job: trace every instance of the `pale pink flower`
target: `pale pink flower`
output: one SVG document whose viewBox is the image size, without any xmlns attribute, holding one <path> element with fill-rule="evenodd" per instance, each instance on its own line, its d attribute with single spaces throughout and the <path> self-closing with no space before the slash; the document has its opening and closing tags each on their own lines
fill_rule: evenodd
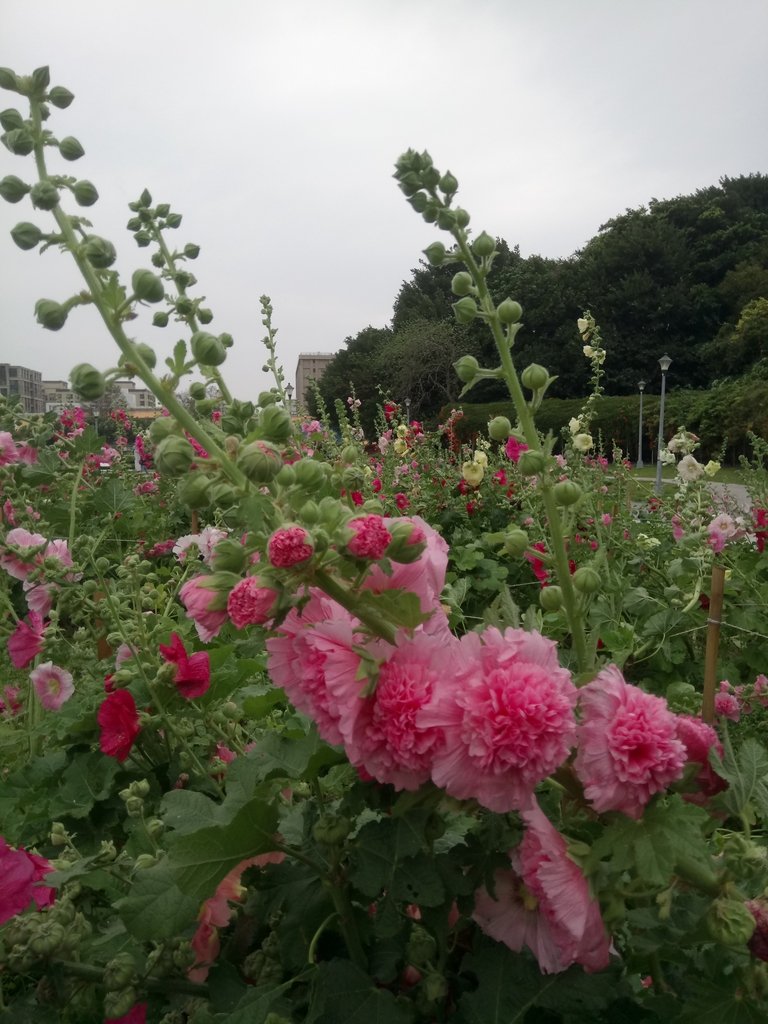
<svg viewBox="0 0 768 1024">
<path fill-rule="evenodd" d="M 437 692 L 431 704 L 416 718 L 420 728 L 435 727 L 445 730 L 445 743 L 435 755 L 432 773 L 433 782 L 458 799 L 474 799 L 490 809 L 502 813 L 530 806 L 534 787 L 564 762 L 573 744 L 576 728 L 574 713 L 577 693 L 568 671 L 559 666 L 555 644 L 538 633 L 509 628 L 504 633 L 490 627 L 482 635 L 467 633 L 455 648 L 451 677 Z"/>
<path fill-rule="evenodd" d="M 25 463 L 23 464 L 31 465 L 37 463 L 39 458 L 38 449 L 35 448 L 25 443 L 23 443 L 18 446 L 17 451 L 18 461 Z"/>
<path fill-rule="evenodd" d="M 133 657 L 133 651 L 128 644 L 122 643 L 118 648 L 115 654 L 115 670 L 120 669 L 124 663 Z"/>
<path fill-rule="evenodd" d="M 42 617 L 36 612 L 30 611 L 26 621 L 20 620 L 6 643 L 11 661 L 15 668 L 20 669 L 26 668 L 42 650 L 45 630 Z"/>
<path fill-rule="evenodd" d="M 495 899 L 484 889 L 477 891 L 473 918 L 485 933 L 518 953 L 525 945 L 532 951 L 543 973 L 558 973 L 577 963 L 593 973 L 608 967 L 611 948 L 610 940 L 603 923 L 598 903 L 592 898 L 587 881 L 578 866 L 570 860 L 564 838 L 552 825 L 535 802 L 521 813 L 527 829 L 520 846 L 509 854 L 514 871 L 498 870 L 495 876 Z"/>
<path fill-rule="evenodd" d="M 725 513 L 721 513 L 712 520 L 707 527 L 708 539 L 709 545 L 715 553 L 721 552 L 725 546 L 726 542 L 736 536 L 738 532 L 737 525 L 731 516 Z"/>
<path fill-rule="evenodd" d="M 54 539 L 47 544 L 44 553 L 44 558 L 54 560 L 59 563 L 59 568 L 61 569 L 73 567 L 74 563 L 68 548 L 68 542 L 64 539 Z M 72 574 L 68 574 L 67 579 L 72 579 L 76 578 Z"/>
<path fill-rule="evenodd" d="M 578 733 L 578 747 L 574 768 L 585 789 L 585 795 L 597 812 L 620 811 L 632 818 L 639 818 L 650 798 L 681 777 L 686 758 L 685 746 L 677 737 L 676 719 L 664 700 L 627 683 L 616 666 L 610 665 L 600 672 L 594 680 L 579 691 L 579 704 L 583 717 Z"/>
<path fill-rule="evenodd" d="M 1 512 L 0 513 L 0 522 L 3 518 L 7 524 L 12 527 L 16 525 L 15 511 L 14 507 L 10 499 L 6 499 L 3 503 Z"/>
<path fill-rule="evenodd" d="M 680 461 L 677 466 L 677 472 L 683 482 L 693 482 L 701 478 L 704 474 L 704 466 L 699 463 L 692 454 L 686 454 Z"/>
<path fill-rule="evenodd" d="M 610 526 L 613 521 L 612 515 L 608 513 L 604 513 L 601 517 L 602 524 L 605 526 Z"/>
<path fill-rule="evenodd" d="M 188 617 L 193 620 L 200 639 L 204 642 L 210 642 L 220 631 L 227 619 L 226 604 L 226 596 L 211 588 L 206 586 L 209 577 L 201 575 L 188 580 L 180 589 L 179 595 L 186 608 Z"/>
<path fill-rule="evenodd" d="M 18 461 L 18 454 L 16 444 L 11 434 L 6 431 L 0 431 L 0 466 L 8 465 Z"/>
<path fill-rule="evenodd" d="M 292 526 L 278 529 L 273 533 L 268 542 L 268 554 L 271 564 L 279 568 L 289 568 L 307 561 L 312 557 L 314 550 L 310 535 L 304 528 L 297 526 Z"/>
<path fill-rule="evenodd" d="M 425 544 L 425 548 L 416 559 L 407 563 L 395 562 L 389 574 L 385 573 L 379 565 L 373 565 L 364 583 L 364 588 L 378 593 L 396 588 L 417 593 L 423 614 L 433 613 L 438 606 L 440 595 L 444 587 L 449 551 L 447 543 L 427 522 L 417 516 L 383 520 L 385 524 L 410 524 L 413 529 L 408 541 L 409 545 Z"/>
<path fill-rule="evenodd" d="M 678 543 L 685 535 L 681 520 L 679 516 L 673 515 L 671 519 L 673 538 Z"/>
<path fill-rule="evenodd" d="M 70 673 L 49 661 L 40 665 L 30 673 L 30 678 L 41 704 L 46 710 L 59 711 L 64 703 L 71 697 L 74 692 L 73 678 Z"/>
<path fill-rule="evenodd" d="M 720 692 L 715 695 L 715 711 L 717 715 L 728 719 L 734 722 L 738 722 L 741 715 L 741 708 L 738 699 L 735 694 L 726 692 Z"/>
<path fill-rule="evenodd" d="M 18 526 L 7 533 L 4 542 L 5 547 L 15 547 L 17 551 L 6 550 L 0 553 L 0 566 L 11 576 L 20 580 L 26 580 L 29 575 L 42 561 L 42 551 L 47 539 L 40 534 L 32 533 Z"/>
<path fill-rule="evenodd" d="M 54 583 L 46 584 L 38 583 L 36 584 L 29 581 L 26 581 L 22 584 L 28 608 L 43 617 L 48 616 L 53 605 L 53 595 L 60 589 L 59 585 Z"/>
<path fill-rule="evenodd" d="M 232 622 L 237 629 L 242 629 L 251 624 L 263 624 L 273 617 L 275 605 L 279 595 L 273 588 L 262 586 L 257 577 L 248 577 L 238 582 L 230 592 L 227 599 L 227 612 Z"/>
</svg>

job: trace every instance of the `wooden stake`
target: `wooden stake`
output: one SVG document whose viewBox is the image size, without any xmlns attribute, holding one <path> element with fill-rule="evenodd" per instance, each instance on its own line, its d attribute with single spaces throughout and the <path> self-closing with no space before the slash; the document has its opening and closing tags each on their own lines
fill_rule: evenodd
<svg viewBox="0 0 768 1024">
<path fill-rule="evenodd" d="M 725 570 L 722 565 L 714 564 L 712 571 L 711 587 L 705 659 L 703 699 L 702 704 L 702 718 L 706 723 L 713 724 L 715 715 L 715 692 L 717 663 L 722 616 Z"/>
</svg>

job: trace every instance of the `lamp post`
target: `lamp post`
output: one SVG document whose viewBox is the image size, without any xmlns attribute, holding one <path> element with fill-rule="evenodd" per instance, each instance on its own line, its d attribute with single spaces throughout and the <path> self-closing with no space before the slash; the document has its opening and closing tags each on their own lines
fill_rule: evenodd
<svg viewBox="0 0 768 1024">
<path fill-rule="evenodd" d="M 659 421 L 655 491 L 657 495 L 661 495 L 662 487 L 662 453 L 664 441 L 664 418 L 666 374 L 671 364 L 672 360 L 666 354 L 658 360 L 662 373 L 661 391 L 660 400 Z"/>
<path fill-rule="evenodd" d="M 410 427 L 411 419 L 411 412 L 410 414 L 411 406 L 411 401 L 410 397 L 405 398 L 406 413 L 407 423 Z"/>
<path fill-rule="evenodd" d="M 292 384 L 288 383 L 285 388 L 286 393 L 288 401 L 288 410 L 289 414 L 293 414 L 293 410 L 292 397 L 294 392 L 294 388 Z"/>
<path fill-rule="evenodd" d="M 644 468 L 644 464 L 642 455 L 643 445 L 643 396 L 646 384 L 643 379 L 638 382 L 638 387 L 640 395 L 639 415 L 638 436 L 638 451 L 636 464 L 636 468 L 640 469 Z"/>
</svg>

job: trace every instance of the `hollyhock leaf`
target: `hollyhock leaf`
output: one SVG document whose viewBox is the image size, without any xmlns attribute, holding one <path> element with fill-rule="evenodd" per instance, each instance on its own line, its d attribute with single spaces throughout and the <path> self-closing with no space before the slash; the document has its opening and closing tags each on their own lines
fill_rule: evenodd
<svg viewBox="0 0 768 1024">
<path fill-rule="evenodd" d="M 53 817 L 67 815 L 74 818 L 82 818 L 88 815 L 96 802 L 106 799 L 112 792 L 114 777 L 120 769 L 119 763 L 114 759 L 105 757 L 99 752 L 75 755 L 72 762 L 63 773 L 61 786 L 54 798 L 50 812 Z"/>
<path fill-rule="evenodd" d="M 351 879 L 360 892 L 369 897 L 377 896 L 382 890 L 391 888 L 393 878 L 403 862 L 420 852 L 424 845 L 424 828 L 431 811 L 427 809 L 416 809 L 407 816 L 368 823 L 358 834 L 355 846 L 355 855 L 357 862 L 352 872 Z"/>
<path fill-rule="evenodd" d="M 543 976 L 534 961 L 513 953 L 502 944 L 484 940 L 477 944 L 475 951 L 464 959 L 461 974 L 468 974 L 477 979 L 476 991 L 464 993 L 459 1002 L 461 1024 L 510 1024 L 522 1022 L 527 1012 L 534 1005 L 538 991 L 552 985 L 555 978 Z"/>
<path fill-rule="evenodd" d="M 228 824 L 209 827 L 174 840 L 170 846 L 168 861 L 175 883 L 183 893 L 201 902 L 212 895 L 221 879 L 242 861 L 275 849 L 274 833 L 277 826 L 277 809 L 254 798 L 240 808 Z"/>
<path fill-rule="evenodd" d="M 197 791 L 180 789 L 170 791 L 164 795 L 161 803 L 160 812 L 166 825 L 174 830 L 176 836 L 186 835 L 218 824 L 221 818 L 221 805 L 214 802 L 203 794 Z"/>
<path fill-rule="evenodd" d="M 202 899 L 181 890 L 176 883 L 172 867 L 166 862 L 137 873 L 129 896 L 117 902 L 116 907 L 127 930 L 136 938 L 144 940 L 167 938 L 179 934 L 194 921 L 198 913 Z"/>
<path fill-rule="evenodd" d="M 357 593 L 357 600 L 360 606 L 367 607 L 384 616 L 398 626 L 409 628 L 414 628 L 428 620 L 431 615 L 422 613 L 418 595 L 412 592 L 403 590 L 387 590 L 380 593 L 361 592 Z"/>
<path fill-rule="evenodd" d="M 275 733 L 269 733 L 260 740 L 257 748 L 248 756 L 247 760 L 260 766 L 259 776 L 263 780 L 275 775 L 290 779 L 296 779 L 308 776 L 315 776 L 322 766 L 343 762 L 343 756 L 337 751 L 323 742 L 316 733 L 312 732 L 298 739 L 279 736 Z"/>
<path fill-rule="evenodd" d="M 727 809 L 736 815 L 740 815 L 751 801 L 756 802 L 764 814 L 768 809 L 768 753 L 762 745 L 751 737 L 744 740 L 739 749 L 738 754 L 734 753 L 727 728 L 723 732 L 723 741 L 724 755 L 721 761 L 716 752 L 711 755 L 715 769 L 731 784 L 723 796 Z"/>
<path fill-rule="evenodd" d="M 397 1002 L 392 993 L 377 987 L 369 976 L 347 960 L 336 960 L 320 964 L 315 975 L 307 1021 L 313 1024 L 392 1024 L 411 1024 L 413 1018 L 411 1005 Z"/>
<path fill-rule="evenodd" d="M 442 880 L 437 872 L 434 858 L 430 855 L 422 853 L 401 862 L 393 873 L 392 880 L 392 897 L 407 904 L 411 903 L 425 907 L 441 906 L 445 901 L 445 890 Z"/>
</svg>

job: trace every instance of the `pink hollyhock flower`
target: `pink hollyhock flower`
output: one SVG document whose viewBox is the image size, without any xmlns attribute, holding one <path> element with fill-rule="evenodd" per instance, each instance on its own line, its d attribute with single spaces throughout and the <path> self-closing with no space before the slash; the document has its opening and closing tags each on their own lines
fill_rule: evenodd
<svg viewBox="0 0 768 1024">
<path fill-rule="evenodd" d="M 331 680 L 330 687 L 340 709 L 339 726 L 350 762 L 378 781 L 391 784 L 397 789 L 415 790 L 429 779 L 435 752 L 441 748 L 446 737 L 440 727 L 419 725 L 419 714 L 429 703 L 441 683 L 451 672 L 457 640 L 448 634 L 452 643 L 444 636 L 417 632 L 411 637 L 400 637 L 394 651 L 380 666 L 375 690 L 371 696 L 362 697 L 360 680 L 349 675 Z"/>
<path fill-rule="evenodd" d="M 31 465 L 37 463 L 39 459 L 38 449 L 33 447 L 25 443 L 23 443 L 18 446 L 17 451 L 18 461 L 28 465 Z"/>
<path fill-rule="evenodd" d="M 42 563 L 42 548 L 46 543 L 46 538 L 39 534 L 32 533 L 18 526 L 7 533 L 4 542 L 5 546 L 19 549 L 15 551 L 3 551 L 0 555 L 0 566 L 11 576 L 20 580 L 26 580 L 32 570 Z"/>
<path fill-rule="evenodd" d="M 49 906 L 54 902 L 56 892 L 54 888 L 40 884 L 45 875 L 54 870 L 53 866 L 45 859 L 22 848 L 14 849 L 9 846 L 3 837 L 0 837 L 0 925 L 4 924 L 13 917 L 21 913 L 33 902 L 39 910 Z"/>
<path fill-rule="evenodd" d="M 273 533 L 268 542 L 268 554 L 271 564 L 278 568 L 288 568 L 311 559 L 314 549 L 309 533 L 298 525 L 279 529 Z"/>
<path fill-rule="evenodd" d="M 133 652 L 130 646 L 124 643 L 118 647 L 118 648 L 115 654 L 115 669 L 117 670 L 122 667 L 122 665 L 133 657 Z"/>
<path fill-rule="evenodd" d="M 57 584 L 53 583 L 44 584 L 40 583 L 35 584 L 27 580 L 23 584 L 23 588 L 28 608 L 42 617 L 46 617 L 50 613 L 53 603 L 53 594 L 61 588 Z"/>
<path fill-rule="evenodd" d="M 534 787 L 565 761 L 573 744 L 576 728 L 574 713 L 577 693 L 568 671 L 558 664 L 555 643 L 538 633 L 509 628 L 502 634 L 497 628 L 487 628 L 482 635 L 467 633 L 455 647 L 450 682 L 437 690 L 430 705 L 416 716 L 420 728 L 434 727 L 445 730 L 445 743 L 435 753 L 431 779 L 456 799 L 475 799 L 489 809 L 502 813 L 531 806 Z"/>
<path fill-rule="evenodd" d="M 139 718 L 134 700 L 129 691 L 123 689 L 110 693 L 101 704 L 97 714 L 97 721 L 101 729 L 100 748 L 103 753 L 122 762 L 127 758 L 140 731 Z"/>
<path fill-rule="evenodd" d="M 7 718 L 13 717 L 21 711 L 22 705 L 19 699 L 19 695 L 20 691 L 18 687 L 5 686 L 3 690 L 3 697 L 0 701 L 0 715 Z"/>
<path fill-rule="evenodd" d="M 401 530 L 404 524 L 412 529 L 405 546 L 408 550 L 405 554 L 411 555 L 411 549 L 425 545 L 416 559 L 393 562 L 391 574 L 387 574 L 377 565 L 372 565 L 363 587 L 376 593 L 396 589 L 415 592 L 419 598 L 421 609 L 424 614 L 437 613 L 441 593 L 444 587 L 449 551 L 447 543 L 430 525 L 419 517 L 384 519 L 385 524 L 391 524 Z"/>
<path fill-rule="evenodd" d="M 8 465 L 18 461 L 18 455 L 15 441 L 10 433 L 6 431 L 0 431 L 0 466 Z"/>
<path fill-rule="evenodd" d="M 755 929 L 747 945 L 750 951 L 754 957 L 763 961 L 768 961 L 768 901 L 762 898 L 746 901 L 745 905 L 755 919 Z"/>
<path fill-rule="evenodd" d="M 227 612 L 232 622 L 238 630 L 252 624 L 264 624 L 273 617 L 273 610 L 279 595 L 277 591 L 270 587 L 261 586 L 257 577 L 247 577 L 236 584 L 229 594 L 227 601 Z"/>
<path fill-rule="evenodd" d="M 199 575 L 189 580 L 180 588 L 179 595 L 186 608 L 187 614 L 194 622 L 196 629 L 201 640 L 207 643 L 217 636 L 227 619 L 227 613 L 225 609 L 221 608 L 222 594 L 205 585 L 210 577 Z"/>
<path fill-rule="evenodd" d="M 11 661 L 15 668 L 20 669 L 26 668 L 43 649 L 43 641 L 45 630 L 42 617 L 37 613 L 33 611 L 28 614 L 27 621 L 19 620 L 13 634 L 8 638 L 7 647 Z"/>
<path fill-rule="evenodd" d="M 680 517 L 674 514 L 671 519 L 673 538 L 678 543 L 684 536 L 684 531 Z"/>
<path fill-rule="evenodd" d="M 44 708 L 51 711 L 58 711 L 74 692 L 73 678 L 70 673 L 49 661 L 40 665 L 29 674 L 39 700 Z"/>
<path fill-rule="evenodd" d="M 523 452 L 528 450 L 528 445 L 511 435 L 507 440 L 505 447 L 505 453 L 510 460 L 516 463 L 519 461 L 520 456 Z"/>
<path fill-rule="evenodd" d="M 394 495 L 394 500 L 396 505 L 399 510 L 403 511 L 410 506 L 410 502 L 407 496 L 403 492 L 399 492 Z"/>
<path fill-rule="evenodd" d="M 669 711 L 666 701 L 627 683 L 616 666 L 610 665 L 599 673 L 595 679 L 579 691 L 579 704 L 583 717 L 578 733 L 578 747 L 574 768 L 585 789 L 585 795 L 597 812 L 619 811 L 637 820 L 652 796 L 681 777 L 686 759 L 685 745 L 677 738 L 676 717 Z"/>
<path fill-rule="evenodd" d="M 310 600 L 300 612 L 293 608 L 280 626 L 277 635 L 266 640 L 269 676 L 274 683 L 284 689 L 291 703 L 314 721 L 321 737 L 331 745 L 342 745 L 343 738 L 339 728 L 341 709 L 331 691 L 329 681 L 336 690 L 347 692 L 351 688 L 358 692 L 363 685 L 358 676 L 360 657 L 352 648 L 363 640 L 355 631 L 357 621 L 346 611 L 319 591 L 312 590 Z"/>
<path fill-rule="evenodd" d="M 3 502 L 2 509 L 2 513 L 0 516 L 0 522 L 4 519 L 6 523 L 12 527 L 16 525 L 15 510 L 13 504 L 8 498 Z"/>
<path fill-rule="evenodd" d="M 105 1019 L 104 1024 L 146 1024 L 146 1020 L 148 1005 L 147 1003 L 137 1003 L 125 1014 L 118 1018 L 109 1018 Z"/>
<path fill-rule="evenodd" d="M 384 518 L 374 514 L 353 519 L 347 525 L 353 531 L 353 535 L 347 544 L 347 550 L 353 557 L 375 561 L 380 561 L 393 538 L 387 529 Z"/>
<path fill-rule="evenodd" d="M 735 537 L 738 532 L 738 528 L 732 517 L 726 513 L 722 513 L 714 518 L 707 527 L 708 539 L 709 545 L 716 554 L 722 551 L 727 541 Z"/>
<path fill-rule="evenodd" d="M 734 722 L 738 722 L 741 716 L 741 709 L 738 698 L 735 694 L 727 692 L 720 692 L 715 695 L 715 710 L 718 715 Z"/>
<path fill-rule="evenodd" d="M 484 889 L 477 891 L 473 918 L 484 932 L 519 953 L 524 945 L 532 951 L 543 973 L 558 973 L 577 963 L 592 973 L 605 969 L 609 962 L 611 943 L 603 923 L 598 903 L 591 897 L 587 881 L 578 866 L 569 859 L 565 839 L 552 825 L 535 802 L 522 815 L 527 829 L 520 846 L 509 854 L 514 871 L 497 871 L 495 877 L 495 899 Z"/>
<path fill-rule="evenodd" d="M 545 569 L 543 561 L 530 552 L 525 552 L 524 557 L 531 565 L 533 573 L 542 586 L 548 585 L 549 580 L 549 572 Z M 546 554 L 546 545 L 542 542 L 537 542 L 530 546 L 541 554 Z"/>
<path fill-rule="evenodd" d="M 183 697 L 188 700 L 201 696 L 209 689 L 211 676 L 209 654 L 204 651 L 188 655 L 180 636 L 174 632 L 171 636 L 171 641 L 170 645 L 159 644 L 159 650 L 163 658 L 168 662 L 176 665 L 176 673 L 174 677 L 174 683 Z"/>
<path fill-rule="evenodd" d="M 713 748 L 719 756 L 723 757 L 723 748 L 714 728 L 697 717 L 688 715 L 676 715 L 677 736 L 686 748 L 686 761 L 698 764 L 702 767 L 696 777 L 696 782 L 703 795 L 710 796 L 725 789 L 727 784 L 714 770 L 709 761 L 709 753 Z"/>
<path fill-rule="evenodd" d="M 68 548 L 68 542 L 63 539 L 54 539 L 47 544 L 44 553 L 44 558 L 58 561 L 60 569 L 73 567 L 74 563 Z M 68 579 L 75 578 L 69 575 Z"/>
<path fill-rule="evenodd" d="M 241 884 L 241 878 L 246 869 L 253 867 L 263 868 L 269 864 L 279 864 L 286 858 L 284 853 L 276 851 L 259 855 L 242 861 L 226 875 L 218 885 L 214 895 L 205 901 L 198 916 L 199 924 L 192 941 L 192 948 L 196 956 L 196 963 L 186 974 L 192 982 L 202 983 L 206 979 L 211 965 L 217 958 L 220 948 L 218 929 L 227 926 L 234 912 L 229 903 L 240 901 L 247 890 Z"/>
</svg>

